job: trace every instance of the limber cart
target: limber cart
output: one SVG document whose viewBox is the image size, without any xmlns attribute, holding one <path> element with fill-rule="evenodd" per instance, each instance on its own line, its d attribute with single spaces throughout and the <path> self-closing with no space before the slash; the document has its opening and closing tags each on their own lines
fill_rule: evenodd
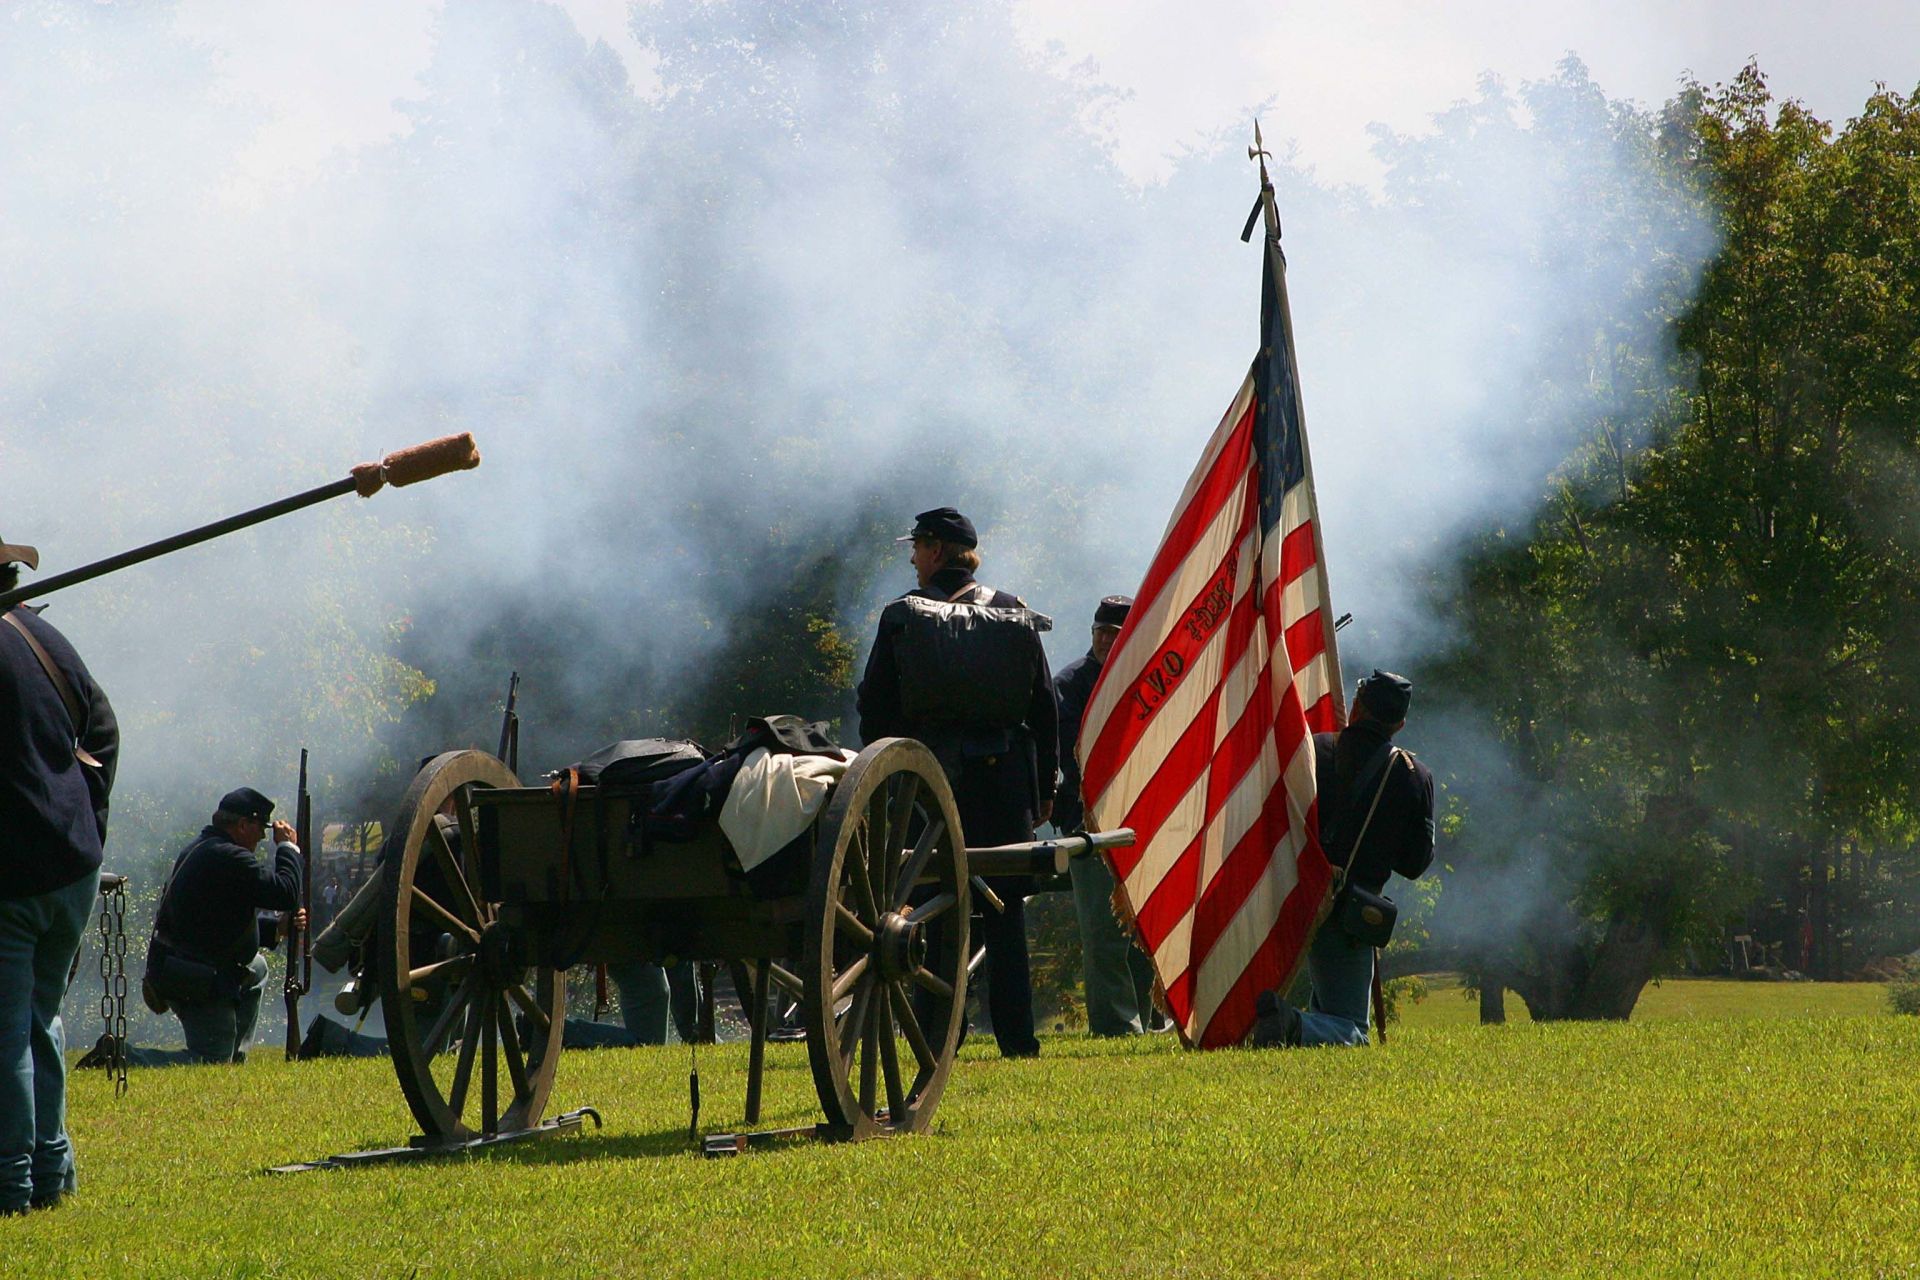
<svg viewBox="0 0 1920 1280">
<path fill-rule="evenodd" d="M 541 1129 L 559 1061 L 568 967 L 636 959 L 741 962 L 750 976 L 751 1039 L 745 1120 L 759 1124 L 770 982 L 800 1001 L 814 1083 L 825 1117 L 815 1134 L 841 1140 L 926 1130 L 941 1095 L 960 1039 L 970 958 L 968 917 L 985 876 L 1058 873 L 1073 853 L 1133 842 L 1126 829 L 995 848 L 967 848 L 947 778 L 929 749 L 912 739 L 892 738 L 870 745 L 852 761 L 807 835 L 778 858 L 804 862 L 745 875 L 718 825 L 682 844 L 647 838 L 641 789 L 525 787 L 497 757 L 474 750 L 443 753 L 414 778 L 393 830 L 405 837 L 384 869 L 387 898 L 377 942 L 389 1047 L 402 1089 L 422 1130 L 415 1148 L 475 1145 Z"/>
</svg>

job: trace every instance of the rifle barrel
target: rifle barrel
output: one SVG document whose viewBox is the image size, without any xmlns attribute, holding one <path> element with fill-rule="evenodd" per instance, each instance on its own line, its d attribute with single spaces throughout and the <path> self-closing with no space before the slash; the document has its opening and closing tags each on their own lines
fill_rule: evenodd
<svg viewBox="0 0 1920 1280">
<path fill-rule="evenodd" d="M 309 924 L 291 923 L 288 929 L 286 971 L 283 988 L 287 1017 L 285 1055 L 288 1061 L 298 1060 L 301 1041 L 298 1011 L 300 997 L 311 991 L 311 954 L 310 929 L 313 825 L 308 773 L 309 751 L 303 747 L 301 751 L 296 808 L 296 838 L 301 854 L 301 884 L 297 910 L 308 915 Z"/>
<path fill-rule="evenodd" d="M 116 571 L 355 491 L 355 480 L 350 476 L 289 497 L 39 580 L 0 594 L 0 612 L 24 600 L 35 599 Z"/>
<path fill-rule="evenodd" d="M 498 758 L 513 765 L 509 754 L 514 746 L 517 726 L 516 704 L 519 673 L 515 671 L 510 674 L 509 692 L 505 703 L 500 735 L 499 749 L 496 754 Z"/>
</svg>

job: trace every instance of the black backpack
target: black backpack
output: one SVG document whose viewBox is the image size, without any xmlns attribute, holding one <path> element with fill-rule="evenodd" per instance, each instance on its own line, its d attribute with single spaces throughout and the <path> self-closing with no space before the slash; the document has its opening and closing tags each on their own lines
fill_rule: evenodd
<svg viewBox="0 0 1920 1280">
<path fill-rule="evenodd" d="M 886 605 L 880 626 L 898 630 L 895 651 L 899 674 L 902 712 L 913 725 L 1011 729 L 1024 723 L 1030 704 L 1034 678 L 1044 658 L 1040 633 L 1051 629 L 1051 619 L 1026 607 L 998 607 L 905 596 Z"/>
<path fill-rule="evenodd" d="M 650 738 L 617 741 L 574 764 L 582 784 L 618 787 L 642 785 L 675 775 L 702 762 L 708 754 L 699 744 L 690 740 Z"/>
</svg>

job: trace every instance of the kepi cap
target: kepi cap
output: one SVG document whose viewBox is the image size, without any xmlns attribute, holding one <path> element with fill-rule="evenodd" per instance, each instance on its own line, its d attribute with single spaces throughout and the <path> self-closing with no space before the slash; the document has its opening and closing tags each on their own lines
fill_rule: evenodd
<svg viewBox="0 0 1920 1280">
<path fill-rule="evenodd" d="M 242 787 L 229 792 L 221 798 L 218 808 L 222 812 L 256 819 L 264 823 L 269 820 L 275 803 L 258 791 L 249 787 Z"/>
<path fill-rule="evenodd" d="M 1363 706 L 1378 720 L 1390 724 L 1404 722 L 1410 703 L 1413 684 L 1403 676 L 1376 668 L 1367 676 L 1360 679 L 1356 688 L 1356 702 Z"/>
<path fill-rule="evenodd" d="M 896 539 L 897 543 L 911 541 L 917 538 L 934 538 L 942 541 L 956 543 L 968 548 L 975 548 L 979 545 L 974 524 L 956 509 L 951 507 L 938 507 L 916 515 L 914 525 L 908 534 Z"/>
<path fill-rule="evenodd" d="M 0 565 L 11 563 L 23 563 L 30 569 L 38 570 L 39 558 L 37 549 L 31 546 L 19 544 L 9 544 L 0 539 Z"/>
<path fill-rule="evenodd" d="M 1124 625 L 1134 601 L 1132 597 L 1124 595 L 1111 595 L 1101 599 L 1094 612 L 1093 625 L 1097 628 L 1119 628 Z"/>
</svg>

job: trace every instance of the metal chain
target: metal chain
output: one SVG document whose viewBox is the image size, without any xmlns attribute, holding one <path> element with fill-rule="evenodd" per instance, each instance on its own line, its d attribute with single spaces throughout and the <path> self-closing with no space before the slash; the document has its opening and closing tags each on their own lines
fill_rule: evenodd
<svg viewBox="0 0 1920 1280">
<path fill-rule="evenodd" d="M 112 891 L 103 880 L 100 886 L 101 906 L 97 919 L 100 942 L 99 966 L 101 981 L 100 1013 L 103 1032 L 110 1034 L 112 1030 L 111 974 L 112 958 L 111 929 L 111 909 Z"/>
<path fill-rule="evenodd" d="M 116 1097 L 127 1092 L 127 1032 L 126 1005 L 128 990 L 126 974 L 127 939 L 126 926 L 126 880 L 121 876 L 111 884 L 103 882 L 101 888 L 102 901 L 99 922 L 101 946 L 100 967 L 102 986 L 100 1009 L 103 1030 L 111 1039 L 111 1056 L 107 1064 L 108 1075 L 114 1080 Z"/>
<path fill-rule="evenodd" d="M 114 894 L 114 933 L 115 937 L 114 988 L 115 1021 L 114 1026 L 116 1069 L 116 1096 L 122 1096 L 128 1089 L 128 1063 L 129 1051 L 127 1013 L 129 987 L 127 975 L 128 933 L 126 926 L 127 897 L 126 886 L 124 881 Z"/>
</svg>

